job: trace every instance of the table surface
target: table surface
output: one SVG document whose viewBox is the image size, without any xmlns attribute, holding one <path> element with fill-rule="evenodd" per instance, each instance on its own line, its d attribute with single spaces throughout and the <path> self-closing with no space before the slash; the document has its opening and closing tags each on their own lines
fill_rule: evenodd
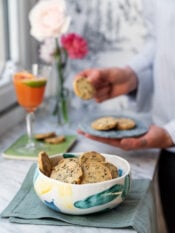
<svg viewBox="0 0 175 233">
<path fill-rule="evenodd" d="M 77 152 L 88 151 L 92 150 L 105 153 L 119 155 L 130 162 L 132 174 L 132 178 L 139 178 L 152 179 L 155 169 L 158 157 L 158 150 L 143 150 L 129 152 L 123 151 L 117 148 L 90 140 L 79 135 L 78 134 L 77 143 L 71 148 L 71 152 Z M 1 173 L 0 180 L 1 187 L 0 196 L 0 213 L 7 206 L 14 196 L 20 187 L 27 172 L 33 162 L 34 161 L 28 160 L 16 160 L 6 159 L 0 156 L 0 169 Z M 8 223 L 8 219 L 0 219 L 0 229 L 1 233 L 15 233 L 40 232 L 44 233 L 53 232 L 78 233 L 83 231 L 84 233 L 89 232 L 90 228 L 86 227 L 70 226 L 49 226 L 17 224 Z M 25 133 L 25 122 L 21 122 L 13 128 L 7 132 L 1 135 L 0 142 L 0 154 L 22 134 Z M 57 133 L 63 130 L 65 132 L 76 133 L 76 124 L 71 125 L 70 127 L 62 128 L 58 127 L 57 123 L 53 120 L 47 120 L 43 117 L 39 116 L 39 118 L 36 123 L 35 126 L 36 129 L 44 129 L 46 132 L 55 129 Z M 101 233 L 99 232 L 108 233 L 132 233 L 137 232 L 133 230 L 119 229 L 115 229 L 93 228 L 93 233 Z"/>
</svg>

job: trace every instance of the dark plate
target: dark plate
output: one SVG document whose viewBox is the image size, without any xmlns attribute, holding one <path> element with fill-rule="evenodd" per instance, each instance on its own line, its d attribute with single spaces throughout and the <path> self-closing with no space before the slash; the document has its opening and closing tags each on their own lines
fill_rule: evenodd
<svg viewBox="0 0 175 233">
<path fill-rule="evenodd" d="M 81 123 L 79 125 L 79 129 L 83 131 L 92 135 L 101 137 L 110 138 L 121 138 L 132 137 L 136 137 L 145 134 L 148 130 L 148 125 L 147 125 L 135 116 L 131 115 L 110 115 L 112 114 L 109 115 L 115 117 L 120 118 L 129 118 L 134 120 L 136 124 L 136 127 L 132 129 L 128 130 L 109 130 L 101 131 L 91 128 L 91 123 L 95 120 L 101 117 L 108 116 L 110 116 L 108 115 L 97 115 L 86 119 Z"/>
</svg>

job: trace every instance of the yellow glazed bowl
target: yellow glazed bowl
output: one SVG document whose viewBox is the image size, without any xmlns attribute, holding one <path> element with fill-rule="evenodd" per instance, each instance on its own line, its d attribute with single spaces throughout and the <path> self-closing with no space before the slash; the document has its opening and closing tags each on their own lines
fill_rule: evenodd
<svg viewBox="0 0 175 233">
<path fill-rule="evenodd" d="M 46 176 L 41 172 L 37 166 L 33 179 L 34 188 L 38 196 L 44 204 L 55 211 L 73 215 L 82 215 L 105 211 L 113 208 L 117 206 L 125 200 L 129 192 L 130 188 L 131 176 L 130 177 L 131 169 L 129 163 L 124 159 L 116 155 L 105 154 L 100 153 L 105 157 L 107 161 L 115 165 L 119 170 L 119 177 L 114 179 L 102 182 L 97 183 L 83 184 L 71 184 L 62 182 L 51 178 Z M 82 153 L 67 153 L 53 156 L 49 158 L 54 161 L 57 159 L 73 157 L 78 157 Z"/>
</svg>

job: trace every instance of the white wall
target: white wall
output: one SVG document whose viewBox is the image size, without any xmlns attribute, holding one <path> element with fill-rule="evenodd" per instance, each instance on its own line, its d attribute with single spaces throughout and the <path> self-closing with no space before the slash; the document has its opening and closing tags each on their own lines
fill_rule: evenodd
<svg viewBox="0 0 175 233">
<path fill-rule="evenodd" d="M 68 6 L 72 19 L 72 23 L 69 31 L 78 33 L 82 35 L 87 39 L 89 46 L 89 54 L 84 60 L 74 60 L 70 61 L 69 68 L 67 71 L 67 77 L 66 86 L 72 89 L 72 80 L 75 74 L 84 68 L 97 67 L 124 66 L 136 53 L 140 51 L 147 37 L 147 31 L 142 14 L 142 7 L 141 0 L 90 0 L 86 1 L 82 0 L 67 0 Z M 123 97 L 98 105 L 98 108 L 103 109 L 113 109 L 114 107 L 122 108 L 127 106 L 127 98 Z M 77 97 L 74 97 L 74 106 L 78 108 L 82 103 Z M 90 104 L 83 103 L 86 107 Z"/>
</svg>

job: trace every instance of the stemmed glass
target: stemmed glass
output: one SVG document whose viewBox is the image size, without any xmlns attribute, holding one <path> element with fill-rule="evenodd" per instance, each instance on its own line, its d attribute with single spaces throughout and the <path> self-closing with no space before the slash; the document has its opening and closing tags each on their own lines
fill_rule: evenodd
<svg viewBox="0 0 175 233">
<path fill-rule="evenodd" d="M 20 146 L 19 151 L 23 153 L 24 152 L 25 154 L 27 150 L 34 151 L 38 149 L 43 145 L 36 143 L 33 137 L 32 128 L 32 123 L 34 115 L 34 113 L 43 100 L 45 89 L 47 83 L 47 79 L 50 73 L 50 67 L 45 65 L 42 65 L 34 64 L 33 63 L 31 72 L 29 71 L 24 70 L 17 72 L 13 75 L 13 82 L 18 102 L 26 111 L 27 112 L 26 117 L 26 125 L 28 140 L 27 139 L 27 144 L 23 145 Z"/>
</svg>

